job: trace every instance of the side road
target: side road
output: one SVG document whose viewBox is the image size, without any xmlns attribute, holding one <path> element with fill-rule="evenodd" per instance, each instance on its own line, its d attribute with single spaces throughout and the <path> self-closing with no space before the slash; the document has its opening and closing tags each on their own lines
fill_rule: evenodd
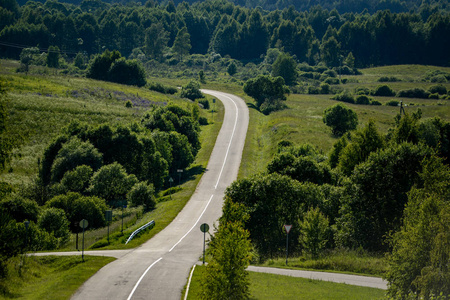
<svg viewBox="0 0 450 300">
<path fill-rule="evenodd" d="M 352 285 L 376 288 L 387 290 L 387 281 L 383 280 L 382 278 L 356 275 L 315 271 L 310 271 L 286 269 L 266 267 L 249 266 L 247 270 L 252 272 L 267 273 L 278 275 L 283 275 L 287 276 L 304 278 L 341 283 Z M 126 255 L 132 251 L 132 250 L 104 250 L 84 251 L 85 255 L 114 257 L 115 258 L 120 258 Z M 30 255 L 39 256 L 55 255 L 62 256 L 70 256 L 81 255 L 81 252 L 77 251 L 71 252 L 56 252 L 36 253 Z M 198 263 L 200 266 L 201 262 Z"/>
</svg>

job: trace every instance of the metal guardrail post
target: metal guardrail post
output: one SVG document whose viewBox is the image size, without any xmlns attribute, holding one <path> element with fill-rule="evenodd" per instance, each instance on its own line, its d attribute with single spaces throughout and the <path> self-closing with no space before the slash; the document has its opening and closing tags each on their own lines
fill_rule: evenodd
<svg viewBox="0 0 450 300">
<path fill-rule="evenodd" d="M 151 226 L 154 226 L 155 224 L 154 220 L 153 220 L 148 223 L 142 226 L 133 232 L 127 240 L 125 244 L 126 244 L 130 241 L 138 234 L 142 231 Z"/>
</svg>

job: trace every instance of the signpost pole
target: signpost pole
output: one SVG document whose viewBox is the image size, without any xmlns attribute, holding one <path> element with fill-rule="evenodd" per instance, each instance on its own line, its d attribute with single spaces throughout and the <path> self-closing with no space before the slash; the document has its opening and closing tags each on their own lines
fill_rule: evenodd
<svg viewBox="0 0 450 300">
<path fill-rule="evenodd" d="M 85 229 L 83 225 L 83 229 L 82 244 L 82 260 L 84 263 L 84 235 Z"/>
<path fill-rule="evenodd" d="M 206 241 L 205 239 L 206 233 L 209 229 L 209 225 L 207 223 L 203 223 L 202 225 L 201 223 L 200 229 L 204 234 L 203 251 L 203 266 L 205 263 L 205 247 Z"/>
<path fill-rule="evenodd" d="M 292 225 L 284 225 L 287 235 L 286 238 L 286 266 L 288 263 L 288 242 L 289 232 L 292 227 Z"/>
</svg>

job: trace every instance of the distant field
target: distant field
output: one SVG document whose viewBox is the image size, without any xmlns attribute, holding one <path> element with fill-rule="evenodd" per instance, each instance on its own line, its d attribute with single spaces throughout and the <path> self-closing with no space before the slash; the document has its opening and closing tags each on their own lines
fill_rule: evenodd
<svg viewBox="0 0 450 300">
<path fill-rule="evenodd" d="M 339 102 L 330 99 L 332 95 L 323 95 L 291 94 L 286 101 L 288 109 L 276 112 L 266 116 L 251 107 L 252 101 L 247 98 L 250 108 L 250 123 L 239 176 L 241 178 L 263 171 L 275 153 L 277 143 L 284 139 L 298 144 L 309 143 L 320 149 L 323 153 L 327 154 L 337 139 L 331 133 L 330 129 L 322 122 L 323 110 Z M 379 85 L 387 84 L 395 90 L 408 89 L 419 87 L 428 88 L 437 83 L 421 82 L 422 77 L 429 71 L 439 70 L 450 72 L 450 68 L 426 66 L 405 65 L 373 68 L 360 70 L 364 75 L 352 76 L 343 76 L 343 78 L 356 79 L 357 83 L 341 84 L 342 88 L 352 91 L 358 87 L 374 88 Z M 408 105 L 405 109 L 407 113 L 415 112 L 419 107 L 422 111 L 422 119 L 438 117 L 448 122 L 450 121 L 450 100 L 420 99 L 411 99 L 391 97 L 372 97 L 384 104 L 391 99 L 402 100 Z M 342 103 L 357 113 L 360 126 L 367 124 L 370 119 L 374 120 L 380 131 L 384 133 L 394 124 L 394 118 L 399 112 L 399 107 L 385 106 L 358 105 Z M 409 81 L 380 83 L 375 80 L 383 76 L 396 76 L 404 80 L 408 77 Z M 450 89 L 450 83 L 444 83 L 445 88 Z"/>
</svg>

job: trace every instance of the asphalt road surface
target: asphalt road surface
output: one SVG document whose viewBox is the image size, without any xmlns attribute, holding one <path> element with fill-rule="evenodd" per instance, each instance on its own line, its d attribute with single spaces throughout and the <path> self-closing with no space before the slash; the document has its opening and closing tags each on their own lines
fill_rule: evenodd
<svg viewBox="0 0 450 300">
<path fill-rule="evenodd" d="M 180 299 L 182 290 L 187 281 L 190 269 L 199 259 L 203 250 L 203 234 L 200 230 L 201 223 L 209 223 L 211 232 L 214 223 L 220 217 L 223 201 L 224 191 L 237 177 L 249 121 L 248 109 L 246 103 L 237 96 L 215 91 L 203 90 L 203 92 L 214 96 L 222 102 L 225 108 L 224 120 L 206 170 L 195 192 L 189 201 L 172 223 L 150 240 L 141 246 L 131 251 L 117 253 L 120 258 L 104 267 L 81 286 L 71 299 L 83 300 L 118 299 L 122 300 L 129 299 Z"/>
</svg>

